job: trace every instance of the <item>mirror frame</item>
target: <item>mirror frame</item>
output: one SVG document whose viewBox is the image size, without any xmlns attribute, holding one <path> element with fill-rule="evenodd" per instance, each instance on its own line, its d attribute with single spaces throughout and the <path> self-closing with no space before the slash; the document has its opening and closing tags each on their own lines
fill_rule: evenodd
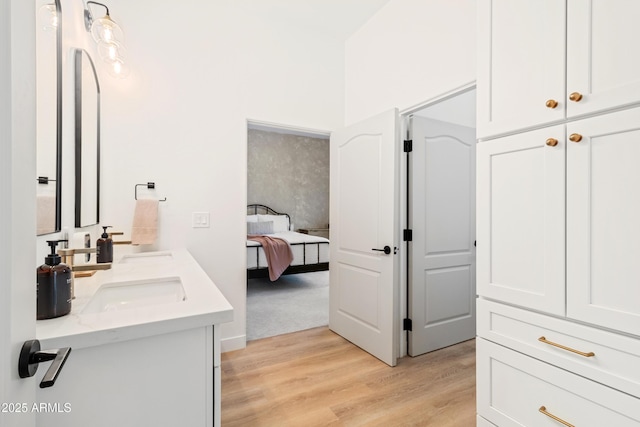
<svg viewBox="0 0 640 427">
<path fill-rule="evenodd" d="M 62 231 L 62 128 L 62 115 L 63 117 L 62 104 L 62 23 L 61 0 L 53 0 L 56 10 L 58 21 L 56 28 L 56 60 L 55 70 L 56 76 L 56 119 L 55 123 L 56 129 L 55 147 L 56 145 L 55 166 L 55 177 L 42 183 L 55 182 L 55 221 L 54 230 L 41 234 L 36 233 L 36 235 L 45 235 Z M 39 183 L 40 178 L 36 175 L 36 179 Z"/>
<path fill-rule="evenodd" d="M 58 232 L 62 230 L 62 113 L 62 23 L 61 0 L 54 0 L 57 16 L 58 14 L 58 25 L 56 29 L 56 74 L 57 109 L 56 116 L 56 182 L 56 212 L 55 231 Z"/>
<path fill-rule="evenodd" d="M 92 225 L 98 224 L 100 217 L 100 127 L 100 86 L 95 66 L 91 57 L 87 51 L 83 49 L 75 49 L 74 55 L 75 87 L 75 227 L 79 228 Z M 82 91 L 83 87 L 82 76 L 82 71 L 84 58 L 88 60 L 93 74 L 96 87 L 96 134 L 96 219 L 87 224 L 83 224 L 82 217 L 82 145 L 82 123 L 83 119 L 82 102 Z"/>
</svg>

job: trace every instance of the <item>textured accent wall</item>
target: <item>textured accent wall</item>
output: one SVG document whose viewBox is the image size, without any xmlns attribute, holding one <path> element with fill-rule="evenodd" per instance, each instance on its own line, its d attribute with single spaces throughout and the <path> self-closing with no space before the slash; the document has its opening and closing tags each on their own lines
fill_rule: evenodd
<svg viewBox="0 0 640 427">
<path fill-rule="evenodd" d="M 296 229 L 303 228 L 325 228 L 329 222 L 329 140 L 318 138 L 248 129 L 248 204 L 257 203 L 266 205 L 280 212 L 288 213 Z"/>
</svg>

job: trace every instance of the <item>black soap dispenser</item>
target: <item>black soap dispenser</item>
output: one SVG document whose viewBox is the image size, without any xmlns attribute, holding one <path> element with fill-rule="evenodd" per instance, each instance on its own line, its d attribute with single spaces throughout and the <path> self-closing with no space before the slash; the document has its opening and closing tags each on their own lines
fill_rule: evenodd
<svg viewBox="0 0 640 427">
<path fill-rule="evenodd" d="M 111 228 L 111 226 L 102 226 L 104 231 L 100 238 L 97 240 L 96 249 L 97 263 L 109 263 L 113 261 L 113 240 L 109 236 L 107 232 L 107 228 Z"/>
<path fill-rule="evenodd" d="M 47 242 L 51 248 L 51 253 L 45 259 L 45 264 L 41 265 L 37 270 L 37 320 L 49 319 L 67 315 L 71 310 L 71 303 L 72 297 L 71 292 L 72 272 L 71 267 L 61 262 L 61 258 L 56 252 L 56 247 L 59 242 L 65 242 L 68 240 L 54 240 Z"/>
</svg>

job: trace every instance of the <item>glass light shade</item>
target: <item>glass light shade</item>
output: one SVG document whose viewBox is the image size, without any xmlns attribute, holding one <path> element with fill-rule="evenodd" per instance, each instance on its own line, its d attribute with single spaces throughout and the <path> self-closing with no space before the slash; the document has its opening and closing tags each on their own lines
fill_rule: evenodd
<svg viewBox="0 0 640 427">
<path fill-rule="evenodd" d="M 58 16 L 55 4 L 54 3 L 42 5 L 38 10 L 38 20 L 39 24 L 44 31 L 52 31 L 56 29 L 58 25 Z"/>
<path fill-rule="evenodd" d="M 115 61 L 111 62 L 107 65 L 107 70 L 108 74 L 112 77 L 121 79 L 126 78 L 130 74 L 130 70 L 126 63 L 122 59 L 118 58 Z"/>
<path fill-rule="evenodd" d="M 114 62 L 119 59 L 123 61 L 126 57 L 126 51 L 124 47 L 121 43 L 114 41 L 109 42 L 98 42 L 98 52 L 100 56 L 103 61 L 110 64 Z"/>
<path fill-rule="evenodd" d="M 102 18 L 96 19 L 92 22 L 91 29 L 91 33 L 94 40 L 98 43 L 105 42 L 105 43 L 114 42 L 122 42 L 124 39 L 124 34 L 120 26 L 111 19 L 109 15 L 106 15 Z"/>
</svg>

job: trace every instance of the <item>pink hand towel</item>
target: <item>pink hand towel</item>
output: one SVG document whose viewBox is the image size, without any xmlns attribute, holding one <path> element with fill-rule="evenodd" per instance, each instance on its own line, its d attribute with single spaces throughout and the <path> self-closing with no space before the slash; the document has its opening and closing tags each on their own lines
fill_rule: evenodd
<svg viewBox="0 0 640 427">
<path fill-rule="evenodd" d="M 37 195 L 37 235 L 51 233 L 55 231 L 56 200 L 56 197 L 52 195 Z"/>
<path fill-rule="evenodd" d="M 156 199 L 138 199 L 136 203 L 133 220 L 131 237 L 132 245 L 151 244 L 155 243 L 157 235 L 158 209 L 159 201 Z"/>
</svg>

